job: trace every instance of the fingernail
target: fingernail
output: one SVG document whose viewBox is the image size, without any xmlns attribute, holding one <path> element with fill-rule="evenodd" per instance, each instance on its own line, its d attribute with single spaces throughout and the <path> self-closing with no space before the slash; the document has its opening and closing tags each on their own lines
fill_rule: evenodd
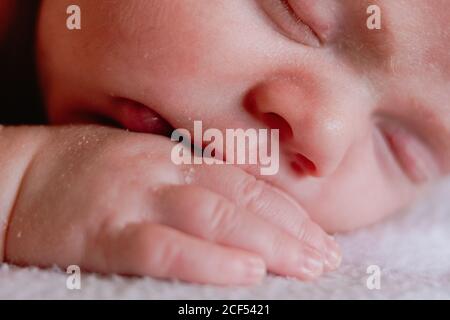
<svg viewBox="0 0 450 320">
<path fill-rule="evenodd" d="M 305 256 L 302 264 L 300 268 L 301 273 L 312 279 L 316 278 L 322 274 L 323 272 L 324 265 L 322 255 L 319 254 L 319 253 L 312 249 L 308 249 Z"/>
<path fill-rule="evenodd" d="M 259 282 L 265 277 L 266 273 L 266 268 L 265 264 L 263 260 L 259 258 L 252 258 L 254 257 L 247 259 L 245 269 L 246 267 L 246 279 L 251 283 L 257 283 Z"/>
<path fill-rule="evenodd" d="M 337 269 L 340 265 L 342 260 L 342 254 L 340 249 L 337 243 L 334 239 L 334 237 L 329 236 L 329 238 L 327 241 L 327 252 L 325 260 L 325 263 L 328 269 L 333 270 Z"/>
</svg>

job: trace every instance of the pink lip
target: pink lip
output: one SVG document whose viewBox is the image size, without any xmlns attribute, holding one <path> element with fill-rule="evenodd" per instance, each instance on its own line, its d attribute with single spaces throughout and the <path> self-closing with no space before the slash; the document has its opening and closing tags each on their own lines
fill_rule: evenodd
<svg viewBox="0 0 450 320">
<path fill-rule="evenodd" d="M 142 104 L 126 99 L 120 99 L 117 104 L 116 109 L 117 111 L 115 115 L 116 121 L 125 128 L 133 132 L 148 133 L 169 136 L 173 130 L 172 126 L 163 118 L 157 113 L 148 107 Z"/>
</svg>

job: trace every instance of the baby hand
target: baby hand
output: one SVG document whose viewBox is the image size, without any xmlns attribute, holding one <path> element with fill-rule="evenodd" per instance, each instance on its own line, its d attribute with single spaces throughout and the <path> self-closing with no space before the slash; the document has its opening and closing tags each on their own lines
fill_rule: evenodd
<svg viewBox="0 0 450 320">
<path fill-rule="evenodd" d="M 178 166 L 173 164 L 170 158 L 173 142 L 166 138 L 153 135 L 129 133 L 125 131 L 93 126 L 50 128 L 48 138 L 35 155 L 26 172 L 10 220 L 6 243 L 5 257 L 7 262 L 23 265 L 50 266 L 54 264 L 64 267 L 75 264 L 89 271 L 171 278 L 200 283 L 221 284 L 252 284 L 260 281 L 267 271 L 304 280 L 314 279 L 325 271 L 337 268 L 340 261 L 340 252 L 335 242 L 319 227 L 311 221 L 303 210 L 283 193 L 234 166 L 226 165 L 209 165 Z"/>
</svg>

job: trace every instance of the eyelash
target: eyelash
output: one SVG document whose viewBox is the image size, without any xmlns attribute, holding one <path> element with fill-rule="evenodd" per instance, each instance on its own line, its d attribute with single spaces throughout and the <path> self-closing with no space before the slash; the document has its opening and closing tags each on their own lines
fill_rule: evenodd
<svg viewBox="0 0 450 320">
<path fill-rule="evenodd" d="M 316 34 L 313 29 L 302 21 L 289 3 L 289 0 L 266 0 L 262 2 L 263 8 L 281 30 L 282 34 L 291 40 L 313 47 L 319 47 L 321 44 L 320 38 Z"/>
</svg>

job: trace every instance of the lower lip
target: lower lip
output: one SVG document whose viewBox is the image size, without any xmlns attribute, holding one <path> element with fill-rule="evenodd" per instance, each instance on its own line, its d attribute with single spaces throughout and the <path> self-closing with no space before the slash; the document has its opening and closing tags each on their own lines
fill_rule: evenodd
<svg viewBox="0 0 450 320">
<path fill-rule="evenodd" d="M 173 132 L 173 127 L 163 118 L 157 113 L 148 107 L 142 104 L 126 99 L 120 99 L 117 104 L 116 109 L 117 107 L 116 120 L 125 128 L 134 132 L 155 134 L 168 136 Z"/>
</svg>

